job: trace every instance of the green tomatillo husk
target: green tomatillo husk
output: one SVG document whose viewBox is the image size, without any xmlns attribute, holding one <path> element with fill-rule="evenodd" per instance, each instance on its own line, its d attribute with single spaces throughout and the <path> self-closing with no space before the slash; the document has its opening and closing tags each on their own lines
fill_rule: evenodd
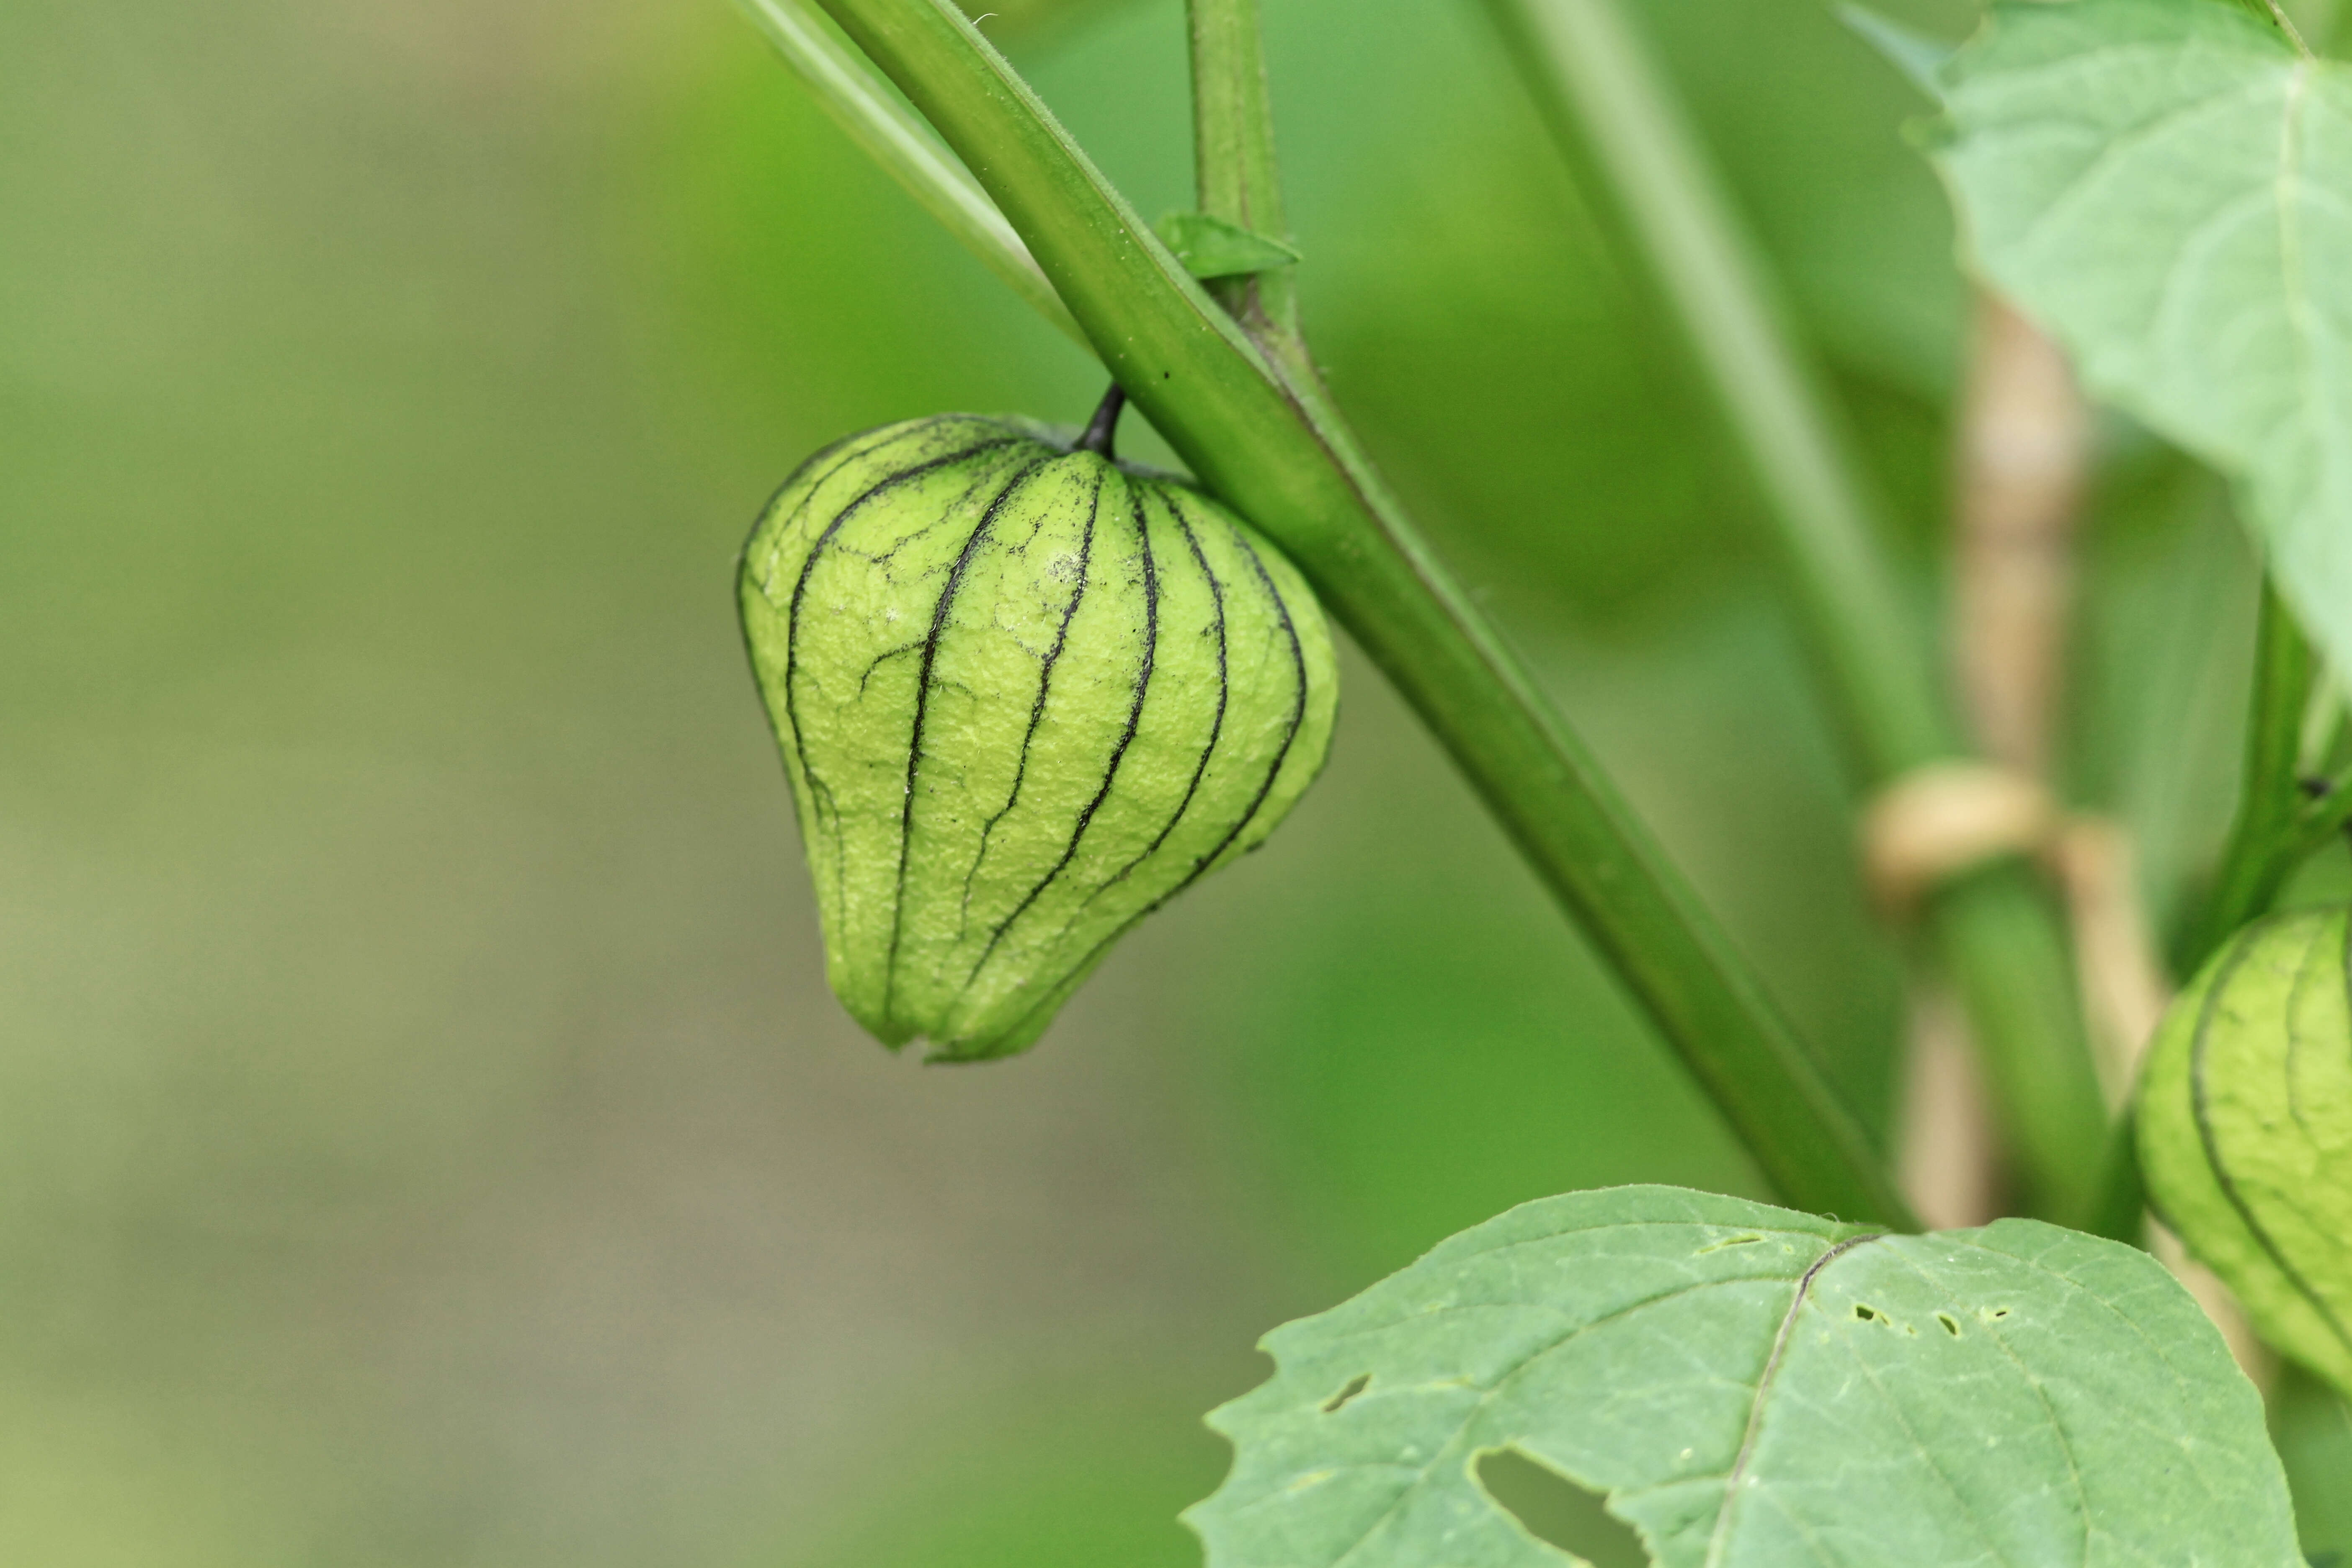
<svg viewBox="0 0 2352 1568">
<path fill-rule="evenodd" d="M 2139 1152 L 2151 1204 L 2195 1255 L 2232 1288 L 2264 1341 L 2352 1395 L 2352 910 L 2330 908 L 2297 911 L 2260 921 L 2233 937 L 2174 1005 L 2158 1031 L 2141 1082 L 2137 1116 Z"/>
<path fill-rule="evenodd" d="M 829 982 L 849 1012 L 887 1045 L 926 1037 L 936 1058 L 978 1059 L 1025 1049 L 1127 927 L 1201 877 L 1260 843 L 1309 784 L 1326 755 L 1336 705 L 1335 654 L 1318 606 L 1292 565 L 1250 528 L 1192 485 L 1111 460 L 1104 422 L 1077 444 L 1021 420 L 947 414 L 858 435 L 819 452 L 787 482 L 755 528 L 742 562 L 739 594 L 751 662 L 782 749 L 824 929 Z"/>
</svg>

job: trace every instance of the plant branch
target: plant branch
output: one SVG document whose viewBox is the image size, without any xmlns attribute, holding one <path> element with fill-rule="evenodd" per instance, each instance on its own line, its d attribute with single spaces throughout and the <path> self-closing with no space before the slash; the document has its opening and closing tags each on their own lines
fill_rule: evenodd
<svg viewBox="0 0 2352 1568">
<path fill-rule="evenodd" d="M 2092 459 L 2088 412 L 2063 349 L 2002 300 L 1979 289 L 1955 445 L 1956 490 L 1951 639 L 1955 679 L 1969 734 L 1985 756 L 2027 775 L 2047 777 L 2064 690 L 2075 580 L 2079 510 Z"/>
<path fill-rule="evenodd" d="M 1953 447 L 1955 506 L 1949 642 L 1952 673 L 1971 737 L 1986 756 L 2028 778 L 2045 779 L 2069 637 L 2077 512 L 2088 457 L 2086 413 L 2062 351 L 2004 302 L 1980 291 Z M 1906 1191 L 1927 1222 L 1946 1229 L 1986 1223 L 2000 1213 L 2002 1153 L 1976 1043 L 1938 987 L 1915 979 L 1902 1112 Z M 2102 946 L 2076 942 L 2088 993 Z M 2063 862 L 2072 868 L 2086 842 L 2069 837 Z M 2081 932 L 2084 900 L 2069 900 Z"/>
<path fill-rule="evenodd" d="M 2280 0 L 2242 0 L 2242 7 L 2259 19 L 2273 26 L 2289 40 L 2300 57 L 2306 61 L 2315 58 L 2314 51 Z"/>
<path fill-rule="evenodd" d="M 2313 811 L 2302 789 L 2300 769 L 2305 715 L 2317 670 L 2311 647 L 2274 586 L 2265 577 L 2259 620 L 2254 676 L 2239 800 L 2229 839 L 2211 891 L 2175 952 L 2176 968 L 2184 977 L 2194 973 L 2230 935 L 2265 911 L 2299 860 L 2325 837 L 2325 826 L 2315 837 L 2305 830 Z"/>
<path fill-rule="evenodd" d="M 1093 347 L 1018 236 L 979 184 L 921 119 L 909 110 L 865 58 L 844 47 L 802 0 L 737 0 L 746 16 L 807 84 L 834 120 L 953 235 L 1055 327 L 1091 353 Z"/>
<path fill-rule="evenodd" d="M 1793 341 L 1762 263 L 1717 183 L 1706 153 L 1643 45 L 1610 0 L 1486 0 L 1542 108 L 1571 153 L 1592 167 L 1624 219 L 1773 515 L 1813 636 L 1844 697 L 1846 728 L 1875 780 L 1957 750 L 1952 725 L 1937 700 L 1915 621 L 1876 544 L 1879 525 L 1845 442 Z"/>
<path fill-rule="evenodd" d="M 1187 0 L 1192 57 L 1197 196 L 1201 212 L 1286 244 L 1290 239 L 1283 205 L 1257 0 Z M 1206 287 L 1259 343 L 1297 370 L 1307 363 L 1299 329 L 1295 268 L 1286 267 L 1211 282 Z"/>
<path fill-rule="evenodd" d="M 1788 1201 L 1817 1210 L 1904 1226 L 1909 1217 L 1858 1123 L 1838 1099 L 1744 962 L 1483 618 L 1432 557 L 1318 388 L 1289 381 L 1161 246 L 1013 71 L 946 0 L 824 0 L 831 13 L 960 153 L 1026 243 L 1122 385 L 1207 486 L 1237 507 L 1290 554 L 1333 612 L 1442 740 L 1550 890 L 1577 919 Z"/>
<path fill-rule="evenodd" d="M 1827 401 L 1796 347 L 1765 268 L 1718 186 L 1703 149 L 1644 47 L 1612 0 L 1485 0 L 1564 148 L 1594 167 L 1647 261 L 1758 483 L 1792 579 L 1799 609 L 1867 785 L 1882 786 L 1912 769 L 1962 751 L 1956 724 L 1938 690 L 1911 610 L 1882 553 L 1875 508 Z M 1926 924 L 1967 1008 L 2033 1207 L 2069 1219 L 2094 1202 L 2106 1120 L 2060 919 L 2047 890 L 2027 865 L 2012 859 L 1954 881 L 1933 898 Z"/>
</svg>

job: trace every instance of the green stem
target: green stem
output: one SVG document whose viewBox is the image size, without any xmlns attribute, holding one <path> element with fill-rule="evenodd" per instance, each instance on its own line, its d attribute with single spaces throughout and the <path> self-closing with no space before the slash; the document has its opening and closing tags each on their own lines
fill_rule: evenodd
<svg viewBox="0 0 2352 1568">
<path fill-rule="evenodd" d="M 1694 1073 L 1785 1200 L 1813 1209 L 1902 1226 L 1909 1217 L 1856 1120 L 1836 1097 L 1748 966 L 1468 600 L 1433 559 L 1318 386 L 1291 380 L 1182 269 L 1002 58 L 946 0 L 824 0 L 830 12 L 960 153 L 1022 237 L 1123 386 L 1207 486 L 1236 506 L 1291 555 L 1334 613 L 1445 744 L 1538 874 L 1574 916 Z"/>
<path fill-rule="evenodd" d="M 2243 7 L 2256 17 L 2275 26 L 2291 43 L 2300 56 L 2307 61 L 2315 58 L 2312 47 L 2279 0 L 2242 0 Z"/>
<path fill-rule="evenodd" d="M 1290 237 L 1283 206 L 1257 0 L 1187 0 L 1192 55 L 1197 197 L 1201 212 L 1287 244 Z M 1252 337 L 1297 371 L 1307 363 L 1299 327 L 1295 268 L 1285 267 L 1240 278 L 1213 280 L 1206 287 Z"/>
<path fill-rule="evenodd" d="M 938 220 L 1048 321 L 1090 353 L 1093 347 L 1013 228 L 972 176 L 919 117 L 909 111 L 865 58 L 843 46 L 802 0 L 738 0 L 742 11 L 806 83 L 836 122 Z"/>
<path fill-rule="evenodd" d="M 1853 458 L 1809 367 L 1801 359 L 1763 264 L 1719 187 L 1706 153 L 1648 52 L 1610 0 L 1486 0 L 1563 143 L 1600 175 L 1650 267 L 1778 526 L 1811 633 L 1844 698 L 1844 721 L 1872 778 L 1884 779 L 1957 749 L 1954 732 L 1928 675 L 1916 623 L 1877 544 L 1881 530 Z"/>
<path fill-rule="evenodd" d="M 2147 1196 L 2137 1153 L 2136 1104 L 2126 1100 L 2117 1119 L 2105 1152 L 2098 1200 L 2080 1228 L 2092 1234 L 2135 1246 L 2146 1246 Z"/>
<path fill-rule="evenodd" d="M 1937 687 L 1917 621 L 1883 553 L 1876 508 L 1817 378 L 1800 354 L 1765 266 L 1720 189 L 1703 147 L 1658 69 L 1612 0 L 1485 0 L 1566 151 L 1596 172 L 1645 258 L 1760 489 L 1817 658 L 1867 785 L 1883 786 L 1914 767 L 1963 751 L 1957 723 Z M 2048 891 L 2027 865 L 2012 860 L 1953 882 L 1933 897 L 1926 926 L 1965 1004 L 2032 1207 L 2069 1219 L 2095 1201 L 2107 1120 L 2081 1012 L 2065 930 Z"/>
<path fill-rule="evenodd" d="M 2184 977 L 2194 973 L 2230 935 L 2267 910 L 2284 881 L 2315 841 L 2303 828 L 2309 808 L 2302 790 L 2299 769 L 2305 712 L 2317 668 L 2310 646 L 2274 587 L 2265 579 L 2260 613 L 2254 676 L 2239 800 L 2231 834 L 2212 889 L 2175 952 L 2176 970 Z"/>
</svg>

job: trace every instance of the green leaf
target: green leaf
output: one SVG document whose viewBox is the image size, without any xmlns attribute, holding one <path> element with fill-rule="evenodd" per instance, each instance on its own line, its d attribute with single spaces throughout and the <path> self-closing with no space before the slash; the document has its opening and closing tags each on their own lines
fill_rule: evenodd
<svg viewBox="0 0 2352 1568">
<path fill-rule="evenodd" d="M 2338 668 L 2352 668 L 2352 68 L 2300 57 L 2275 28 L 2214 0 L 2089 0 L 2043 5 L 2010 0 L 1943 73 L 1949 137 L 1937 154 L 1979 264 L 1990 281 L 2072 349 L 2086 385 L 2232 477 L 2284 595 Z"/>
<path fill-rule="evenodd" d="M 1205 279 L 1254 274 L 1296 264 L 1302 258 L 1294 247 L 1262 234 L 1202 212 L 1169 212 L 1154 226 L 1155 232 L 1194 278 Z"/>
<path fill-rule="evenodd" d="M 1465 1233 L 1340 1307 L 1270 1334 L 1276 1377 L 1209 1418 L 1237 1447 L 1228 1481 L 1188 1515 L 1216 1568 L 1547 1568 L 1570 1559 L 1537 1541 L 1484 1494 L 1474 1476 L 1479 1455 L 1508 1448 L 1610 1500 L 1610 1510 L 1636 1526 L 1661 1568 L 2161 1563 L 2281 1567 L 2299 1561 L 2284 1479 L 2263 1432 L 2262 1403 L 2192 1300 L 2144 1252 L 2029 1220 L 1924 1237 L 1885 1236 L 1729 1197 L 1633 1186 L 1538 1200 Z"/>
</svg>

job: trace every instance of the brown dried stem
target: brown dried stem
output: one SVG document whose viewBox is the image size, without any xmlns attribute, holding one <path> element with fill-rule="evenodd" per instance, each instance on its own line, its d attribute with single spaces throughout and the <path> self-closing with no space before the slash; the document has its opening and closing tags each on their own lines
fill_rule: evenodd
<svg viewBox="0 0 2352 1568">
<path fill-rule="evenodd" d="M 1973 741 L 1987 758 L 2032 780 L 2046 775 L 2061 692 L 2074 579 L 2074 531 L 2087 461 L 2087 416 L 2063 352 L 2013 310 L 1988 294 L 1980 297 L 1956 439 L 1954 584 L 1951 648 L 1954 679 Z M 1941 1226 L 1981 1224 L 2000 1211 L 2003 1184 L 1997 1130 L 1964 1018 L 1939 980 L 1915 981 L 1901 1115 L 1901 1178 L 1927 1223 Z"/>
</svg>

